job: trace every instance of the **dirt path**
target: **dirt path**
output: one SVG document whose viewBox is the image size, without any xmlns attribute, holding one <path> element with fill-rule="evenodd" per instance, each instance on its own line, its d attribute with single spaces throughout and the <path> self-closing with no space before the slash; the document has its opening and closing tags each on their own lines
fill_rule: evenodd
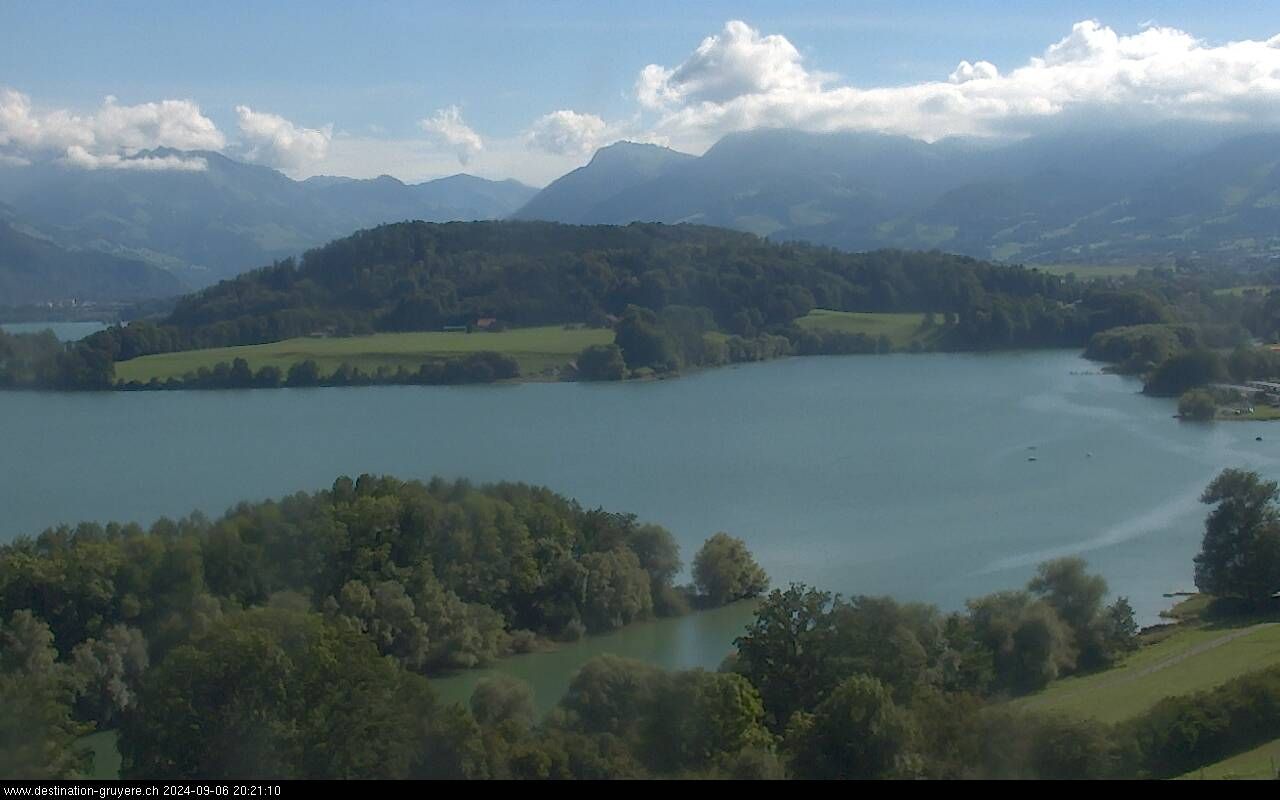
<svg viewBox="0 0 1280 800">
<path fill-rule="evenodd" d="M 1237 630 L 1206 642 L 1201 643 L 1135 672 L 1064 695 L 1059 695 L 1052 698 L 1053 703 L 1059 702 L 1102 689 L 1127 684 L 1177 664 L 1189 658 L 1209 651 L 1235 640 L 1274 626 L 1280 623 L 1268 622 L 1257 624 Z M 1051 698 L 1042 698 L 1025 704 L 1027 708 L 1034 708 L 1046 704 Z"/>
</svg>

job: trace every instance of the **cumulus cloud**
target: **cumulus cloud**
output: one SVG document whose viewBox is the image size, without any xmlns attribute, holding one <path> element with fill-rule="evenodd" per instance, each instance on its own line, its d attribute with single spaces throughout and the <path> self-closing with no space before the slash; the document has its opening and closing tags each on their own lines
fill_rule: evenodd
<svg viewBox="0 0 1280 800">
<path fill-rule="evenodd" d="M 813 131 L 872 130 L 934 140 L 950 135 L 1015 136 L 1034 132 L 1049 125 L 1085 121 L 1091 126 L 1181 119 L 1270 124 L 1280 123 L 1280 37 L 1211 44 L 1178 29 L 1152 25 L 1126 36 L 1092 19 L 1075 24 L 1070 33 L 1021 66 L 1003 72 L 987 60 L 962 61 L 945 79 L 895 87 L 836 86 L 832 76 L 810 69 L 797 49 L 782 35 L 764 35 L 742 22 L 730 21 L 719 34 L 706 38 L 686 60 L 676 66 L 649 65 L 640 72 L 634 89 L 639 104 L 653 114 L 651 132 L 688 147 L 704 146 L 730 131 L 761 127 L 787 127 Z"/>
<path fill-rule="evenodd" d="M 529 146 L 546 152 L 561 155 L 580 155 L 592 152 L 603 143 L 609 127 L 605 121 L 597 115 L 562 109 L 545 115 L 534 122 L 526 134 Z"/>
<path fill-rule="evenodd" d="M 242 155 L 246 160 L 288 170 L 299 170 L 326 157 L 333 134 L 332 124 L 318 129 L 301 128 L 279 115 L 256 111 L 247 106 L 241 105 L 235 108 L 244 148 Z"/>
<path fill-rule="evenodd" d="M 689 103 L 725 103 L 742 96 L 820 92 L 823 76 L 809 71 L 803 66 L 800 52 L 782 35 L 763 36 L 742 21 L 729 21 L 720 34 L 706 37 L 686 61 L 672 69 L 650 64 L 641 73 L 637 82 L 637 98 L 647 108 L 660 108 Z"/>
<path fill-rule="evenodd" d="M 464 165 L 484 150 L 484 140 L 463 121 L 460 109 L 456 104 L 446 108 L 438 109 L 432 118 L 420 120 L 419 127 L 426 132 L 435 143 L 453 150 L 459 162 Z"/>
<path fill-rule="evenodd" d="M 202 114 L 198 105 L 188 100 L 166 100 L 135 105 L 122 105 L 112 96 L 105 97 L 101 107 L 91 114 L 78 114 L 66 109 L 39 110 L 33 105 L 29 95 L 4 87 L 0 92 L 0 154 L 9 159 L 61 154 L 63 163 L 87 168 L 93 162 L 99 168 L 112 164 L 141 161 L 131 157 L 140 150 L 163 147 L 186 150 L 220 150 L 226 145 L 225 138 L 213 122 Z M 196 159 L 154 158 L 149 167 L 131 166 L 110 168 L 189 169 Z"/>
<path fill-rule="evenodd" d="M 994 79 L 999 77 L 998 69 L 988 61 L 979 61 L 973 64 L 966 60 L 962 60 L 955 70 L 950 74 L 948 80 L 952 83 L 962 83 L 973 80 L 985 80 Z"/>
<path fill-rule="evenodd" d="M 59 162 L 71 166 L 91 170 L 101 169 L 147 171 L 205 171 L 208 165 L 206 159 L 198 157 L 181 157 L 176 155 L 154 156 L 138 156 L 128 157 L 113 153 L 95 155 L 78 145 L 71 145 Z"/>
</svg>

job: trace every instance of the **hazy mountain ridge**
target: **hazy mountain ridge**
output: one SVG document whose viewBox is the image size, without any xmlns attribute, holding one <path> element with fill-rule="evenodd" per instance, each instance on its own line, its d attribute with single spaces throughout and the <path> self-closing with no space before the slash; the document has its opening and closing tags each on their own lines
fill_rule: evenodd
<svg viewBox="0 0 1280 800">
<path fill-rule="evenodd" d="M 658 179 L 680 167 L 698 161 L 697 157 L 656 145 L 619 142 L 598 150 L 588 164 L 564 175 L 539 192 L 512 216 L 516 219 L 536 219 L 581 224 L 612 223 L 607 209 L 601 211 L 600 206 L 616 196 L 623 189 Z"/>
<path fill-rule="evenodd" d="M 386 222 L 413 219 L 440 221 L 502 218 L 522 206 L 537 190 L 514 181 L 490 181 L 463 174 L 410 186 L 390 177 L 365 180 L 324 177 L 298 182 L 269 167 L 243 163 L 217 153 L 158 150 L 138 155 L 172 155 L 203 159 L 208 167 L 201 171 L 85 170 L 50 164 L 0 167 L 0 202 L 7 206 L 4 217 L 69 249 L 94 250 L 163 267 L 190 287 L 199 287 L 301 252 L 359 229 Z"/>
<path fill-rule="evenodd" d="M 0 306 L 10 306 L 66 302 L 74 300 L 125 301 L 180 294 L 185 288 L 178 279 L 164 270 L 141 261 L 124 259 L 101 252 L 70 250 L 28 234 L 0 220 Z"/>
<path fill-rule="evenodd" d="M 1232 261 L 1280 257 L 1280 133 L 1235 134 L 1220 128 L 1182 129 L 1044 136 L 1007 144 L 948 139 L 931 144 L 903 137 L 861 133 L 815 134 L 766 129 L 727 136 L 700 157 L 673 161 L 654 176 L 605 169 L 593 162 L 548 187 L 518 213 L 517 217 L 621 224 L 632 221 L 691 222 L 735 228 L 779 239 L 803 240 L 856 250 L 884 247 L 940 249 L 983 258 L 1040 263 L 1167 263 L 1177 258 Z M 591 185 L 595 191 L 578 198 L 567 196 L 575 185 Z M 599 199 L 600 185 L 615 186 L 612 195 Z"/>
<path fill-rule="evenodd" d="M 0 167 L 0 220 L 33 240 L 45 240 L 69 252 L 98 253 L 162 268 L 195 289 L 381 223 L 412 220 L 540 219 L 578 224 L 625 224 L 633 221 L 690 222 L 854 250 L 883 248 L 934 249 L 1012 262 L 1166 264 L 1178 259 L 1242 263 L 1280 256 L 1280 132 L 1243 134 L 1220 126 L 1166 127 L 1161 129 L 1048 135 L 1005 144 L 976 140 L 943 140 L 932 144 L 904 137 L 864 133 L 811 134 L 777 129 L 728 135 L 699 157 L 651 144 L 617 142 L 540 191 L 514 181 L 491 181 L 463 174 L 412 185 L 386 175 L 366 180 L 322 175 L 298 182 L 269 167 L 244 163 L 214 152 L 159 150 L 138 154 L 204 159 L 204 171 L 86 170 L 51 164 Z M 115 286 L 110 276 L 80 284 L 65 282 L 80 270 L 62 271 L 36 292 L 32 265 L 24 265 L 22 298 L 60 292 L 88 299 L 134 297 L 141 286 L 175 293 L 170 282 L 136 275 Z M 0 305 L 19 303 L 15 289 Z"/>
</svg>

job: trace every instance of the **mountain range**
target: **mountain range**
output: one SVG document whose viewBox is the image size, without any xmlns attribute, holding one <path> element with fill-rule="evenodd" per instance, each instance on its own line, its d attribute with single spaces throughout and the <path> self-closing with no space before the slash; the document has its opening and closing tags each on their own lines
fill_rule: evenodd
<svg viewBox="0 0 1280 800">
<path fill-rule="evenodd" d="M 123 258 L 99 251 L 66 249 L 47 240 L 27 233 L 0 219 L 0 298 L 5 299 L 0 305 L 25 305 L 52 302 L 73 302 L 85 300 L 127 302 L 179 294 L 185 289 L 181 281 L 168 271 L 140 260 Z"/>
<path fill-rule="evenodd" d="M 157 267 L 177 280 L 155 284 L 173 293 L 204 286 L 383 222 L 415 219 L 442 221 L 502 218 L 523 205 L 537 190 L 514 181 L 490 181 L 463 174 L 411 186 L 388 176 L 365 180 L 320 177 L 298 182 L 271 168 L 243 163 L 217 153 L 156 150 L 138 156 L 202 158 L 207 167 L 199 171 L 156 171 L 125 169 L 83 170 L 50 163 L 0 167 L 0 218 L 34 239 L 56 244 L 67 252 L 114 256 L 123 261 Z M 20 295 L 0 291 L 0 305 L 66 300 L 58 281 L 50 281 L 44 290 L 33 289 Z M 126 285 L 104 294 L 102 285 L 63 287 L 76 294 L 102 300 L 130 293 Z M 0 264 L 0 287 L 8 286 L 13 267 Z"/>
<path fill-rule="evenodd" d="M 1004 143 L 971 139 L 946 139 L 932 143 L 890 135 L 759 130 L 727 135 L 699 157 L 651 144 L 620 142 L 598 150 L 590 162 L 539 190 L 519 183 L 458 175 L 413 185 L 388 176 L 362 180 L 325 176 L 296 181 L 271 168 L 240 162 L 214 152 L 148 151 L 137 155 L 204 159 L 201 171 L 85 170 L 50 164 L 0 166 L 0 220 L 6 225 L 0 271 L 0 306 L 80 298 L 105 299 L 196 289 L 377 224 L 405 220 L 444 221 L 512 218 L 581 224 L 696 223 L 740 230 L 779 240 L 801 240 L 855 251 L 884 248 L 937 249 L 993 260 L 1034 264 L 1168 265 L 1175 262 L 1246 263 L 1280 258 L 1280 133 L 1183 125 L 1118 132 L 1057 133 Z M 42 253 L 17 267 L 14 253 Z M 85 282 L 90 262 L 105 270 Z"/>
<path fill-rule="evenodd" d="M 1185 128 L 1045 136 L 1000 145 L 978 140 L 947 139 L 932 144 L 903 137 L 861 133 L 816 134 L 765 129 L 727 136 L 697 158 L 647 144 L 618 143 L 599 151 L 589 164 L 550 184 L 514 215 L 519 218 L 581 223 L 621 224 L 633 221 L 692 222 L 738 229 L 780 240 L 797 239 L 852 250 L 886 248 L 939 249 L 982 258 L 1029 263 L 1167 264 L 1177 259 L 1230 262 L 1280 257 L 1280 133 L 1230 135 L 1220 128 Z"/>
</svg>

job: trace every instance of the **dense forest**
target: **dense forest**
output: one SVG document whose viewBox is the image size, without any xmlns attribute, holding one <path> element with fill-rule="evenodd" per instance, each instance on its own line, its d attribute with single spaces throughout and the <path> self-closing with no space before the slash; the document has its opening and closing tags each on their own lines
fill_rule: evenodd
<svg viewBox="0 0 1280 800">
<path fill-rule="evenodd" d="M 485 317 L 504 327 L 544 324 L 589 325 L 612 328 L 615 342 L 586 348 L 563 377 L 601 380 L 794 355 L 890 352 L 894 346 L 886 337 L 801 326 L 796 321 L 815 308 L 849 311 L 923 313 L 928 331 L 911 346 L 945 350 L 982 350 L 1049 346 L 1085 348 L 1086 356 L 1114 364 L 1114 370 L 1143 376 L 1151 394 L 1177 395 L 1208 382 L 1280 376 L 1272 356 L 1251 343 L 1280 339 L 1280 294 L 1266 287 L 1280 285 L 1280 270 L 1158 269 L 1088 281 L 938 253 L 887 251 L 853 254 L 797 243 L 775 244 L 747 234 L 690 225 L 576 226 L 529 222 L 417 223 L 384 225 L 184 297 L 169 314 L 107 329 L 68 346 L 40 336 L 0 334 L 0 387 L 79 389 L 231 388 L 328 385 L 481 383 L 520 377 L 519 363 L 501 352 L 434 358 L 416 366 L 364 371 L 350 364 L 324 373 L 311 362 L 257 368 L 235 359 L 176 378 L 142 384 L 116 382 L 114 363 L 155 353 L 270 342 L 298 336 L 339 336 L 471 326 Z"/>
<path fill-rule="evenodd" d="M 270 342 L 306 335 L 345 336 L 384 331 L 430 331 L 492 317 L 505 325 L 582 324 L 613 327 L 627 368 L 659 371 L 790 354 L 881 352 L 889 345 L 866 335 L 800 330 L 793 322 L 815 308 L 871 312 L 927 312 L 938 321 L 937 346 L 946 350 L 1085 345 L 1092 334 L 1111 327 L 1167 321 L 1176 299 L 1146 289 L 1098 287 L 1037 271 L 933 252 L 881 251 L 855 254 L 799 243 L 772 243 L 752 235 L 691 225 L 576 226 L 533 222 L 409 223 L 379 226 L 182 298 L 168 316 L 109 328 L 71 347 L 69 357 L 22 374 L 25 384 L 65 388 L 110 388 L 114 383 L 113 363 L 155 353 Z M 284 382 L 282 376 L 254 375 L 258 386 Z M 411 371 L 381 381 L 418 382 Z M 212 375 L 191 383 L 223 386 Z M 15 375 L 0 356 L 0 375 Z"/>
<path fill-rule="evenodd" d="M 609 630 L 632 620 L 759 595 L 769 582 L 741 540 L 715 534 L 694 558 L 692 587 L 673 586 L 681 561 L 668 533 L 626 515 L 586 509 L 547 490 L 517 484 L 417 483 L 365 476 L 338 479 L 331 490 L 235 507 L 219 519 L 160 520 L 147 531 L 133 525 L 59 527 L 0 550 L 0 777 L 81 775 L 88 765 L 80 737 L 95 729 L 118 729 L 125 777 L 382 777 L 505 778 L 705 777 L 763 778 L 1008 777 L 1171 777 L 1267 741 L 1280 733 L 1280 671 L 1252 673 L 1207 692 L 1171 698 L 1117 726 L 1034 711 L 1001 702 L 1067 675 L 1104 668 L 1137 646 L 1137 627 L 1124 597 L 1107 603 L 1107 584 L 1073 557 L 1043 563 L 1025 588 L 972 599 L 960 612 L 859 594 L 847 598 L 797 584 L 769 593 L 720 670 L 671 672 L 613 656 L 598 657 L 581 668 L 557 708 L 538 720 L 528 685 L 504 676 L 480 682 L 466 707 L 437 700 L 424 673 L 470 665 L 553 638 Z M 1225 470 L 1200 498 L 1210 509 L 1195 569 L 1196 584 L 1230 614 L 1266 609 L 1280 572 L 1280 487 L 1246 471 Z"/>
<path fill-rule="evenodd" d="M 529 687 L 508 677 L 482 681 L 466 707 L 436 700 L 426 675 L 650 617 L 760 595 L 769 582 L 742 542 L 724 533 L 713 536 L 694 558 L 692 587 L 675 587 L 680 558 L 668 532 L 627 515 L 583 508 L 549 490 L 516 484 L 419 483 L 366 476 L 340 479 L 327 491 L 235 507 L 214 522 L 197 515 L 142 527 L 114 524 L 51 529 L 0 551 L 0 777 L 81 775 L 88 765 L 79 737 L 95 729 L 118 729 L 125 777 L 367 777 L 540 778 L 662 777 L 1162 777 L 1187 771 L 1280 734 L 1280 672 L 1248 675 L 1207 693 L 1171 698 L 1130 722 L 1113 726 L 1026 710 L 1000 702 L 1066 675 L 1104 668 L 1137 646 L 1137 627 L 1124 597 L 1109 603 L 1106 583 L 1074 557 L 1045 562 L 1025 588 L 972 599 L 960 612 L 864 595 L 844 597 L 797 584 L 770 592 L 719 671 L 670 672 L 607 655 L 585 664 L 558 706 L 544 719 L 535 718 Z M 1280 572 L 1278 485 L 1240 470 L 1226 470 L 1201 498 L 1211 508 L 1196 569 L 1197 585 L 1239 611 L 1262 609 Z"/>
<path fill-rule="evenodd" d="M 1145 273 L 1116 283 L 1120 288 L 1150 297 L 1154 311 L 1144 323 L 1113 326 L 1093 334 L 1085 350 L 1086 357 L 1110 363 L 1110 370 L 1142 377 L 1146 394 L 1184 398 L 1184 408 L 1207 398 L 1207 405 L 1202 412 L 1182 415 L 1186 418 L 1213 418 L 1217 392 L 1200 389 L 1208 384 L 1280 379 L 1280 353 L 1270 345 L 1280 340 L 1280 268 L 1271 267 L 1247 273 L 1235 273 L 1228 270 Z"/>
</svg>

